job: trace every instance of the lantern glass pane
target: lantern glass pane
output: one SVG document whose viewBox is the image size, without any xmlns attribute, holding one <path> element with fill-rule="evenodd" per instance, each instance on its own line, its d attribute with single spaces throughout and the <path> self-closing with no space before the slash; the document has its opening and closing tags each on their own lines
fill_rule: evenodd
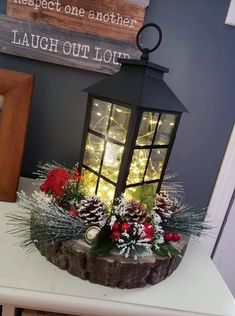
<svg viewBox="0 0 235 316">
<path fill-rule="evenodd" d="M 108 124 L 111 108 L 111 103 L 101 100 L 97 99 L 92 99 L 92 106 L 90 122 L 89 128 L 94 131 L 98 132 L 104 135 L 108 132 L 107 131 Z"/>
<path fill-rule="evenodd" d="M 156 180 L 160 179 L 161 174 L 165 159 L 167 151 L 166 147 L 162 149 L 153 149 L 151 153 L 149 161 L 147 170 L 144 181 L 149 181 Z"/>
<path fill-rule="evenodd" d="M 135 149 L 134 152 L 131 163 L 128 177 L 127 182 L 127 184 L 132 184 L 139 183 L 143 181 L 144 174 L 146 167 L 149 154 L 150 150 L 144 149 Z"/>
<path fill-rule="evenodd" d="M 142 118 L 138 136 L 137 138 L 136 145 L 140 146 L 151 145 L 153 140 L 153 139 L 157 124 L 159 115 L 159 113 L 148 112 L 144 112 Z"/>
<path fill-rule="evenodd" d="M 103 179 L 101 177 L 99 183 L 98 188 L 97 195 L 100 196 L 103 201 L 109 205 L 111 205 L 113 201 L 115 192 L 115 186 L 114 186 Z"/>
<path fill-rule="evenodd" d="M 168 145 L 170 141 L 172 133 L 174 128 L 176 117 L 175 115 L 171 114 L 162 113 L 161 116 L 158 126 L 157 132 L 154 143 L 156 145 Z"/>
<path fill-rule="evenodd" d="M 101 160 L 103 154 L 104 148 L 104 140 L 101 138 L 97 136 L 90 133 L 88 133 L 87 140 L 86 144 L 84 157 L 83 164 L 89 167 L 98 172 L 100 168 Z"/>
<path fill-rule="evenodd" d="M 97 181 L 98 177 L 93 173 L 85 169 L 83 169 L 82 173 L 83 179 L 82 184 L 83 182 L 86 192 L 87 195 L 95 195 Z"/>
<path fill-rule="evenodd" d="M 124 146 L 114 144 L 110 142 L 107 142 L 105 152 L 102 169 L 101 174 L 102 172 L 102 175 L 110 179 L 111 181 L 116 182 L 119 174 L 120 166 L 122 158 L 124 147 Z"/>
<path fill-rule="evenodd" d="M 131 112 L 131 109 L 118 105 L 113 105 L 113 109 L 111 118 L 110 119 L 110 125 L 108 135 L 111 138 L 120 142 L 124 144 L 126 140 L 127 132 L 129 124 Z"/>
</svg>

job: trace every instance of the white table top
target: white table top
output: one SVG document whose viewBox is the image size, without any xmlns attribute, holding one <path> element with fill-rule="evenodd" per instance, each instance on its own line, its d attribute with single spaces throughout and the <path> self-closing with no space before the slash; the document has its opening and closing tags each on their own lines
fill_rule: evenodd
<svg viewBox="0 0 235 316">
<path fill-rule="evenodd" d="M 212 262 L 203 250 L 199 243 L 191 241 L 184 257 L 178 269 L 166 280 L 154 286 L 149 286 L 140 289 L 124 290 L 111 288 L 93 284 L 75 277 L 51 264 L 37 252 L 28 255 L 19 246 L 14 245 L 17 241 L 15 237 L 5 233 L 9 228 L 6 224 L 7 220 L 5 214 L 12 210 L 17 210 L 17 203 L 0 202 L 0 304 L 7 304 L 16 306 L 83 315 L 106 315 L 119 316 L 129 315 L 142 316 L 159 315 L 163 316 L 218 315 L 235 316 L 235 305 L 233 297 Z M 32 189 L 30 179 L 21 178 L 20 188 L 28 192 Z"/>
</svg>

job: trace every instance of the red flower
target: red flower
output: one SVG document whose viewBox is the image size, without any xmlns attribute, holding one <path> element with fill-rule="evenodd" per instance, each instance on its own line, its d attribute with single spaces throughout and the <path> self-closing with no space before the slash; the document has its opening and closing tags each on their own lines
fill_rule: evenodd
<svg viewBox="0 0 235 316">
<path fill-rule="evenodd" d="M 46 193 L 51 193 L 58 197 L 61 197 L 64 193 L 63 188 L 64 186 L 67 182 L 69 178 L 69 174 L 66 170 L 62 169 L 54 169 L 50 171 L 49 170 L 47 177 L 47 178 L 44 182 L 40 187 L 40 190 Z"/>
<path fill-rule="evenodd" d="M 145 238 L 147 238 L 151 240 L 153 240 L 155 235 L 154 227 L 150 224 L 148 223 L 144 223 L 144 228 L 145 226 L 144 230 L 145 234 Z"/>
</svg>

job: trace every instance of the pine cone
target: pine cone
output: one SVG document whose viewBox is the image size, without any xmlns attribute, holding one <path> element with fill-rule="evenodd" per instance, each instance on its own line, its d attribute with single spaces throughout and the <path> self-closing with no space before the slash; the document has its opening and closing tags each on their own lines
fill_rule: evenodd
<svg viewBox="0 0 235 316">
<path fill-rule="evenodd" d="M 157 192 L 155 203 L 153 209 L 161 218 L 164 222 L 165 221 L 170 218 L 173 212 L 173 207 L 174 203 L 173 202 L 169 197 L 169 195 L 165 192 L 161 192 L 158 194 Z"/>
<path fill-rule="evenodd" d="M 105 217 L 105 207 L 103 203 L 98 196 L 94 196 L 92 197 L 88 197 L 82 200 L 79 207 L 79 215 L 88 225 L 93 226 L 91 225 L 98 226 L 102 226 L 102 222 L 104 221 Z"/>
<path fill-rule="evenodd" d="M 146 211 L 146 206 L 135 200 L 130 200 L 132 201 L 128 202 L 125 208 L 124 217 L 127 222 L 132 223 L 136 222 L 141 224 L 142 223 L 146 220 L 147 210 Z"/>
</svg>

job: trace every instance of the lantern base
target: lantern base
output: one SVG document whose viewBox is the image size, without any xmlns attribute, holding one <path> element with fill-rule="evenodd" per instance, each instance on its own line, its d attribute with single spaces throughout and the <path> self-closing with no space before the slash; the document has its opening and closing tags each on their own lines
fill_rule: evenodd
<svg viewBox="0 0 235 316">
<path fill-rule="evenodd" d="M 85 280 L 98 284 L 113 287 L 117 287 L 122 289 L 127 288 L 129 289 L 134 288 L 143 287 L 148 284 L 152 285 L 156 284 L 165 279 L 177 268 L 185 252 L 189 238 L 187 237 L 183 237 L 180 243 L 180 255 L 172 257 L 162 257 L 155 255 L 144 257 L 138 260 L 126 259 L 118 255 L 113 255 L 101 257 L 89 256 L 89 247 L 81 241 L 68 241 L 51 245 L 36 245 L 41 254 L 47 258 L 47 260 L 54 264 L 61 269 L 66 270 L 71 274 Z"/>
</svg>

